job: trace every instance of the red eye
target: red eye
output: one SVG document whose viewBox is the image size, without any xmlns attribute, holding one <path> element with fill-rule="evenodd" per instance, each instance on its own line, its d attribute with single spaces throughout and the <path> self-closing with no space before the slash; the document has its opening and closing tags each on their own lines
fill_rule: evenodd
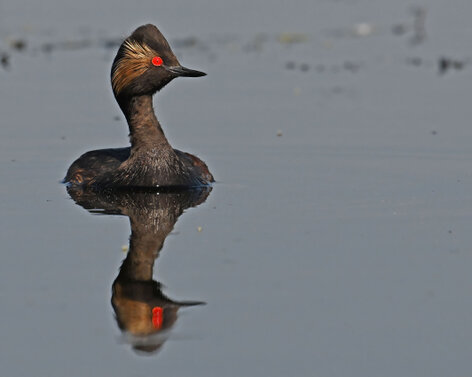
<svg viewBox="0 0 472 377">
<path fill-rule="evenodd" d="M 161 57 L 156 56 L 152 58 L 152 64 L 155 66 L 161 66 L 163 63 L 163 61 Z"/>
</svg>

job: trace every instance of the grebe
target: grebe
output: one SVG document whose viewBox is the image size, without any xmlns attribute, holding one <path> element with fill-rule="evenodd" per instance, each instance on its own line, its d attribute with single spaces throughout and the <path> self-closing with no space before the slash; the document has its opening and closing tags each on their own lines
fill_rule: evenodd
<svg viewBox="0 0 472 377">
<path fill-rule="evenodd" d="M 89 151 L 77 159 L 69 168 L 64 181 L 70 185 L 98 188 L 116 188 L 195 187 L 209 185 L 214 179 L 206 164 L 195 156 L 172 148 L 165 136 L 154 112 L 152 101 L 152 96 L 175 78 L 180 76 L 197 77 L 207 74 L 181 66 L 166 40 L 156 26 L 149 24 L 139 27 L 122 43 L 114 60 L 111 71 L 111 80 L 114 96 L 125 116 L 129 127 L 131 147 Z"/>
</svg>

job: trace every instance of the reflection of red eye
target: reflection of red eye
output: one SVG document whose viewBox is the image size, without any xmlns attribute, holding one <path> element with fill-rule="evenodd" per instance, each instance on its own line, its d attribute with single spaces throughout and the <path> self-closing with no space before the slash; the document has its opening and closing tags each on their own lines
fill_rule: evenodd
<svg viewBox="0 0 472 377">
<path fill-rule="evenodd" d="M 152 64 L 155 66 L 160 66 L 164 63 L 163 62 L 162 58 L 161 58 L 157 56 L 156 56 L 152 58 Z"/>
<path fill-rule="evenodd" d="M 163 321 L 163 308 L 161 307 L 154 307 L 152 310 L 152 319 L 153 327 L 157 330 L 158 330 L 162 327 Z"/>
</svg>

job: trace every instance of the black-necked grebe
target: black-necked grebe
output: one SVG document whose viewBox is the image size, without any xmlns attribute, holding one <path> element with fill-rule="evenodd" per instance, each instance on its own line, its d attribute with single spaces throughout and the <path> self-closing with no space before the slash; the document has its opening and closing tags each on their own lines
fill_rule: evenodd
<svg viewBox="0 0 472 377">
<path fill-rule="evenodd" d="M 138 28 L 122 43 L 114 60 L 111 72 L 111 81 L 114 95 L 127 120 L 130 132 L 131 147 L 96 150 L 85 153 L 74 162 L 69 168 L 64 181 L 72 185 L 101 188 L 140 187 L 193 187 L 207 185 L 214 180 L 205 163 L 195 156 L 172 148 L 165 136 L 154 112 L 152 101 L 152 96 L 175 78 L 180 76 L 197 77 L 207 75 L 202 72 L 182 67 L 161 32 L 153 25 L 148 24 Z"/>
</svg>

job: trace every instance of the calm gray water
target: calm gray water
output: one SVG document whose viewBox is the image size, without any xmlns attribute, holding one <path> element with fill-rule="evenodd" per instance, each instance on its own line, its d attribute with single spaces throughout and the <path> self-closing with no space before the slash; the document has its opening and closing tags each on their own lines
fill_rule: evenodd
<svg viewBox="0 0 472 377">
<path fill-rule="evenodd" d="M 304 0 L 293 2 L 250 0 L 236 2 L 179 0 L 160 4 L 154 1 L 124 2 L 7 0 L 0 3 L 0 51 L 7 61 L 0 70 L 1 111 L 0 144 L 0 303 L 0 367 L 2 376 L 214 376 L 469 376 L 472 347 L 472 231 L 472 126 L 472 54 L 471 1 L 462 0 L 440 1 Z M 127 127 L 110 91 L 109 71 L 119 40 L 145 21 L 155 23 L 170 40 L 183 65 L 208 72 L 204 79 L 175 79 L 155 100 L 158 116 L 173 146 L 205 159 L 218 181 L 203 204 L 164 196 L 144 199 L 150 206 L 135 204 L 139 199 L 115 199 L 112 207 L 123 216 L 89 213 L 71 199 L 61 181 L 69 164 L 86 150 L 127 145 Z M 131 231 L 129 217 L 158 245 L 169 232 L 146 287 L 153 287 L 152 301 L 142 299 L 152 288 L 131 289 L 118 273 L 125 257 Z M 137 309 L 145 301 L 148 309 L 169 304 L 151 280 L 160 282 L 163 294 L 173 301 L 204 301 L 206 305 L 183 307 L 172 313 L 173 322 L 157 337 L 134 338 L 125 329 L 137 321 L 123 319 L 126 305 Z M 158 314 L 148 324 L 153 332 L 160 326 Z M 132 350 L 140 342 L 149 346 L 148 352 Z M 24 40 L 27 47 L 20 51 L 10 45 Z M 120 296 L 118 290 L 127 288 L 135 293 Z M 166 234 L 153 234 L 157 226 Z"/>
</svg>

